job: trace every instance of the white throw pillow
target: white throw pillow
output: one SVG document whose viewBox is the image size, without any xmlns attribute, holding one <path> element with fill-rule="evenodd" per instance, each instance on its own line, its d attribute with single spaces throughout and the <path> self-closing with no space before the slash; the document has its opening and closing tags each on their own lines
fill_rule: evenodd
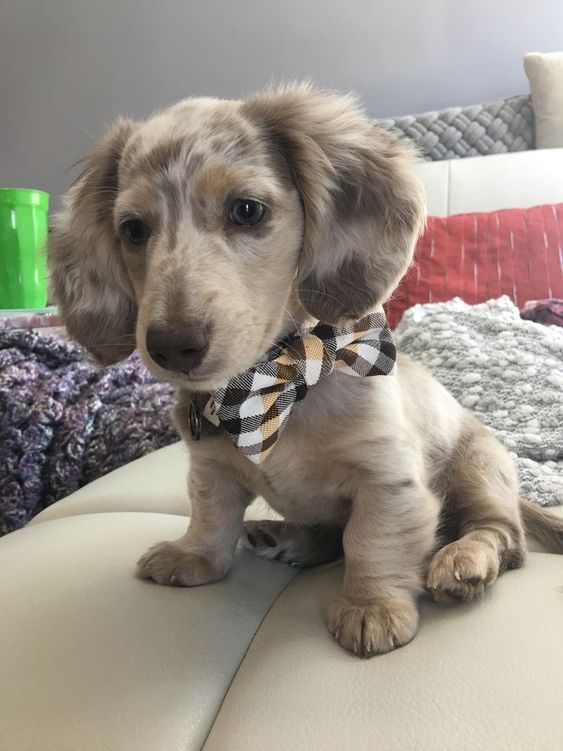
<svg viewBox="0 0 563 751">
<path fill-rule="evenodd" d="M 563 147 L 563 52 L 551 53 L 529 53 L 524 56 L 524 68 L 530 84 L 532 101 L 535 117 L 535 125 L 536 129 L 535 138 L 537 148 L 550 148 Z"/>
</svg>

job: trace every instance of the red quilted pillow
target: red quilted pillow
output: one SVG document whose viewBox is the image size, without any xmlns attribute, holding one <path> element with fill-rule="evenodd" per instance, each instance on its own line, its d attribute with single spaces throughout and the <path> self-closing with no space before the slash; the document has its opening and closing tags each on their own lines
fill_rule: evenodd
<svg viewBox="0 0 563 751">
<path fill-rule="evenodd" d="M 548 298 L 563 298 L 563 203 L 523 209 L 509 209 L 486 213 L 463 214 L 447 217 L 430 217 L 425 231 L 418 243 L 414 262 L 391 300 L 385 306 L 390 326 L 395 327 L 406 309 L 417 303 L 445 301 L 459 295 L 466 303 L 473 304 L 506 294 L 521 308 L 526 300 Z"/>
</svg>

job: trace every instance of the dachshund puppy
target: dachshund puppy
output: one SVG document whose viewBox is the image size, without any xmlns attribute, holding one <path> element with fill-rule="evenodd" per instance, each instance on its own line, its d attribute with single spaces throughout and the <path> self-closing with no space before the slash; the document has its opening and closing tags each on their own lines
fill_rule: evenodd
<svg viewBox="0 0 563 751">
<path fill-rule="evenodd" d="M 367 658 L 407 644 L 417 631 L 417 597 L 425 587 L 438 601 L 470 600 L 507 569 L 522 566 L 526 553 L 516 474 L 511 459 L 499 442 L 418 364 L 399 354 L 394 370 L 392 348 L 386 338 L 388 374 L 351 373 L 350 348 L 343 350 L 341 362 L 300 395 L 274 444 L 257 459 L 206 411 L 218 392 L 228 410 L 228 384 L 264 359 L 282 341 L 286 355 L 299 348 L 306 361 L 311 332 L 350 332 L 364 319 L 384 330 L 380 310 L 411 263 L 415 243 L 425 221 L 423 191 L 412 171 L 413 155 L 405 144 L 370 122 L 354 98 L 301 85 L 279 88 L 240 102 L 194 97 L 140 122 L 119 121 L 86 162 L 84 172 L 68 194 L 66 209 L 57 221 L 48 248 L 53 290 L 68 331 L 104 364 L 116 362 L 137 349 L 154 376 L 177 383 L 179 397 L 175 417 L 192 455 L 189 484 L 192 512 L 189 528 L 179 540 L 156 544 L 139 560 L 138 575 L 166 585 L 195 586 L 222 579 L 231 568 L 238 539 L 258 554 L 306 567 L 345 556 L 343 590 L 327 611 L 328 630 L 344 648 Z M 563 551 L 563 530 L 540 509 L 523 505 L 529 525 Z M 245 507 L 261 494 L 284 520 L 243 523 Z M 356 355 L 364 344 L 350 344 Z"/>
</svg>

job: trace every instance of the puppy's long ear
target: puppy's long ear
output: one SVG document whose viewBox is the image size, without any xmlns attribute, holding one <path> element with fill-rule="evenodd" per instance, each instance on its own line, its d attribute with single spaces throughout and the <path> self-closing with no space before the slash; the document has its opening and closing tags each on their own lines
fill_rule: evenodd
<svg viewBox="0 0 563 751">
<path fill-rule="evenodd" d="M 300 296 L 305 307 L 315 317 L 327 322 L 335 322 L 343 318 L 356 319 L 386 300 L 411 262 L 415 242 L 423 226 L 425 215 L 422 187 L 411 171 L 413 152 L 393 136 L 370 122 L 354 98 L 316 90 L 307 84 L 279 89 L 243 103 L 243 112 L 262 128 L 270 141 L 286 158 L 304 206 L 305 220 L 304 244 L 299 271 Z"/>
<path fill-rule="evenodd" d="M 102 364 L 110 364 L 128 356 L 135 347 L 134 334 L 137 311 L 133 293 L 121 259 L 118 240 L 113 227 L 113 206 L 117 194 L 119 161 L 125 145 L 135 126 L 127 121 L 119 121 L 85 162 L 85 170 L 66 196 L 66 208 L 56 220 L 47 247 L 51 289 L 69 333 L 90 351 Z"/>
</svg>

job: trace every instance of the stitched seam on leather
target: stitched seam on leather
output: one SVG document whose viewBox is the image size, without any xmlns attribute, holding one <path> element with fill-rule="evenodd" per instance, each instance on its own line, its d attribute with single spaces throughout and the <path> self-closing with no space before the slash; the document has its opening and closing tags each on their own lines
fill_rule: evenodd
<svg viewBox="0 0 563 751">
<path fill-rule="evenodd" d="M 302 571 L 298 571 L 285 585 L 278 593 L 258 624 L 254 634 L 249 642 L 228 686 L 219 705 L 219 706 L 201 747 L 201 751 L 203 751 L 205 747 L 226 699 L 242 665 L 243 664 L 262 625 L 279 599 L 292 582 L 293 582 L 301 575 Z M 188 746 L 185 751 L 189 751 Z"/>
</svg>

